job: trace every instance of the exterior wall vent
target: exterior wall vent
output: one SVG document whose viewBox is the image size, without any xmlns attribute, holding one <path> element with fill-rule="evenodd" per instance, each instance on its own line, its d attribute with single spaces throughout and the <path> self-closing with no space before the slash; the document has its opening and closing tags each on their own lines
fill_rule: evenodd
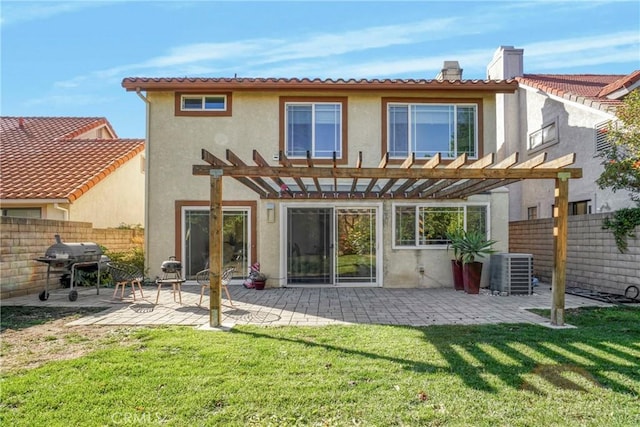
<svg viewBox="0 0 640 427">
<path fill-rule="evenodd" d="M 611 121 L 606 121 L 596 125 L 594 128 L 595 130 L 595 151 L 597 154 L 602 152 L 611 148 L 611 143 L 609 140 L 608 135 L 609 129 L 611 125 Z"/>
</svg>

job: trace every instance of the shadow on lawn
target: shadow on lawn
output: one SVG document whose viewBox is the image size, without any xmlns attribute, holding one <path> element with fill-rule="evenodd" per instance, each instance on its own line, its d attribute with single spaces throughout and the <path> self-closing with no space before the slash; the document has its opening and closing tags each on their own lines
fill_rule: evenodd
<svg viewBox="0 0 640 427">
<path fill-rule="evenodd" d="M 457 375 L 469 388 L 494 393 L 499 392 L 486 378 L 491 377 L 497 378 L 511 388 L 526 390 L 542 396 L 549 395 L 544 389 L 550 388 L 587 392 L 585 385 L 592 387 L 606 387 L 616 392 L 639 395 L 640 386 L 632 388 L 621 382 L 638 383 L 639 359 L 637 355 L 640 349 L 640 328 L 635 325 L 635 330 L 608 325 L 604 328 L 585 327 L 577 329 L 553 330 L 533 325 L 503 325 L 413 327 L 405 326 L 384 326 L 391 328 L 398 328 L 422 331 L 425 341 L 434 346 L 447 363 L 446 367 L 432 363 L 427 360 L 417 360 L 359 350 L 356 343 L 352 348 L 309 340 L 280 337 L 276 333 L 249 331 L 234 329 L 232 333 L 247 334 L 257 338 L 266 338 L 291 342 L 360 357 L 386 360 L 403 365 L 404 369 L 422 373 L 451 373 Z"/>
<path fill-rule="evenodd" d="M 101 312 L 107 309 L 103 307 L 43 307 L 21 306 L 2 306 L 0 309 L 0 332 L 7 329 L 18 330 L 72 316 L 78 318 L 87 315 Z"/>
</svg>

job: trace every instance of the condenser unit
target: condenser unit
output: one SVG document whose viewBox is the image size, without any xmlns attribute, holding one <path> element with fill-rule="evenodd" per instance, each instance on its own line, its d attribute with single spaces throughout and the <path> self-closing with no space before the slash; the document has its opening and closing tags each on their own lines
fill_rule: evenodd
<svg viewBox="0 0 640 427">
<path fill-rule="evenodd" d="M 493 291 L 505 292 L 509 295 L 514 294 L 521 294 L 532 295 L 533 256 L 531 254 L 515 253 L 499 253 L 491 255 L 490 260 L 490 289 Z"/>
</svg>

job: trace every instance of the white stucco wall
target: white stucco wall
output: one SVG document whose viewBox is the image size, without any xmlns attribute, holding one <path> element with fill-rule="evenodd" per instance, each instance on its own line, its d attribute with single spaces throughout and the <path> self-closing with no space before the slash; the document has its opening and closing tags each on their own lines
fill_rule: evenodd
<svg viewBox="0 0 640 427">
<path fill-rule="evenodd" d="M 252 164 L 252 150 L 256 148 L 269 163 L 276 164 L 272 157 L 278 153 L 279 123 L 279 96 L 311 96 L 307 93 L 277 93 L 233 92 L 233 115 L 229 117 L 194 117 L 174 116 L 174 92 L 150 92 L 146 95 L 150 103 L 148 112 L 150 120 L 146 149 L 148 160 L 147 208 L 149 212 L 146 228 L 147 258 L 150 276 L 160 275 L 161 263 L 176 252 L 176 201 L 210 201 L 210 179 L 205 176 L 193 176 L 191 166 L 207 164 L 200 158 L 203 147 L 221 159 L 225 159 L 225 150 L 230 149 L 246 163 Z M 383 210 L 384 286 L 396 287 L 451 286 L 450 255 L 445 249 L 391 251 L 391 202 L 385 202 Z M 282 220 L 283 209 L 278 200 L 260 201 L 254 192 L 235 180 L 223 177 L 223 199 L 237 201 L 257 201 L 257 256 L 263 271 L 271 278 L 267 285 L 281 284 L 285 274 L 281 260 Z M 381 95 L 377 93 L 317 93 L 316 96 L 348 96 L 348 165 L 354 167 L 359 150 L 363 152 L 364 166 L 378 166 L 381 154 Z M 506 250 L 508 243 L 507 211 L 508 205 L 506 193 L 494 190 L 493 196 L 476 196 L 491 203 L 491 236 L 502 241 L 495 249 Z M 484 154 L 495 151 L 496 117 L 494 95 L 457 93 L 456 98 L 483 98 L 483 124 Z M 276 222 L 267 222 L 265 203 L 276 203 Z M 441 99 L 454 97 L 448 92 L 429 93 L 428 96 Z M 407 97 L 402 93 L 384 93 L 390 97 Z M 417 269 L 422 264 L 427 274 L 420 276 Z"/>
<path fill-rule="evenodd" d="M 516 95 L 507 95 L 518 98 L 518 107 L 520 111 L 520 133 L 517 138 L 519 143 L 520 160 L 524 161 L 542 152 L 547 152 L 547 160 L 558 158 L 570 153 L 576 153 L 576 163 L 570 167 L 582 168 L 583 174 L 582 179 L 572 179 L 569 183 L 569 201 L 574 202 L 587 200 L 592 213 L 599 213 L 602 205 L 606 203 L 612 211 L 630 205 L 629 199 L 625 191 L 614 193 L 609 190 L 600 190 L 595 182 L 602 172 L 601 159 L 596 155 L 594 129 L 596 125 L 613 118 L 611 114 L 574 102 L 560 99 L 522 85 Z M 511 192 L 518 194 L 511 199 L 510 219 L 513 221 L 527 219 L 527 207 L 537 207 L 538 218 L 552 218 L 552 206 L 554 202 L 554 180 L 529 180 L 510 186 Z M 558 142 L 551 145 L 544 145 L 532 150 L 527 150 L 529 135 L 554 120 L 558 123 Z"/>
</svg>

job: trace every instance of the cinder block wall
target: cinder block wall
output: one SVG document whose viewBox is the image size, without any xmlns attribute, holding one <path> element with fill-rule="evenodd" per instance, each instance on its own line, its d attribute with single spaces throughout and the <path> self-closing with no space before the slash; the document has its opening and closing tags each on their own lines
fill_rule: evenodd
<svg viewBox="0 0 640 427">
<path fill-rule="evenodd" d="M 96 243 L 114 252 L 123 252 L 136 247 L 143 248 L 144 236 L 144 230 L 114 229 L 94 229 L 91 223 L 33 219 L 0 217 L 0 299 L 27 294 L 37 294 L 45 288 L 47 265 L 33 260 L 44 255 L 48 247 L 55 243 L 55 234 L 59 234 L 64 242 L 91 242 Z M 57 286 L 51 277 L 50 287 Z"/>
<path fill-rule="evenodd" d="M 611 230 L 602 230 L 602 220 L 611 214 L 594 214 L 591 215 L 570 216 L 568 220 L 567 285 L 622 295 L 628 286 L 633 285 L 640 287 L 640 227 L 635 228 L 636 239 L 628 238 L 629 250 L 622 255 L 618 250 Z M 553 218 L 511 222 L 509 226 L 509 252 L 533 253 L 534 275 L 544 282 L 551 283 L 553 267 Z"/>
</svg>

